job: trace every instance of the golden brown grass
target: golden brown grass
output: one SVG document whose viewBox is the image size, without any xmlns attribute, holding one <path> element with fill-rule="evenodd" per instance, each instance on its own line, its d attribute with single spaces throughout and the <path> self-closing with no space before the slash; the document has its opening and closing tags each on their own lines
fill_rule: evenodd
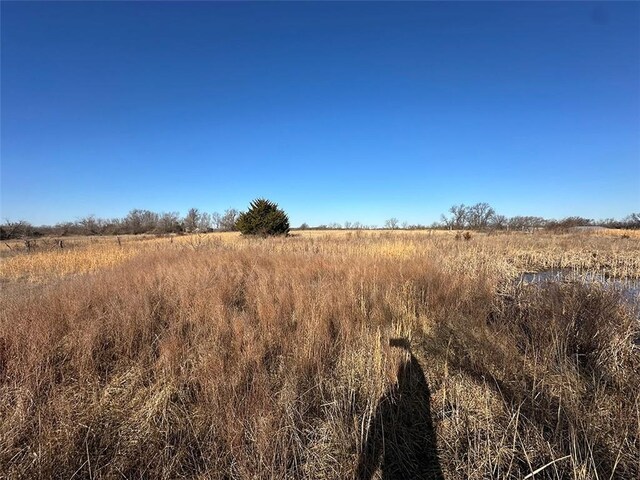
<svg viewBox="0 0 640 480">
<path fill-rule="evenodd" d="M 447 479 L 522 478 L 550 463 L 534 478 L 637 478 L 640 473 L 640 361 L 632 340 L 639 328 L 630 306 L 620 302 L 615 290 L 573 283 L 525 286 L 513 280 L 524 271 L 558 268 L 605 272 L 628 278 L 640 279 L 640 245 L 637 239 L 593 234 L 475 235 L 467 242 L 448 233 L 351 232 L 305 232 L 289 238 L 249 239 L 230 234 L 164 238 L 77 239 L 63 250 L 9 251 L 2 260 L 3 292 L 0 301 L 0 478 L 352 478 L 361 463 L 382 405 L 397 405 L 383 427 L 394 434 L 386 437 L 385 448 L 412 462 L 410 439 L 422 434 L 399 421 L 421 410 L 426 397 L 437 443 L 438 459 L 432 459 Z M 426 380 L 424 396 L 394 385 L 410 353 L 389 345 L 389 338 L 409 339 L 413 361 Z M 388 467 L 383 478 L 403 478 L 393 474 Z"/>
<path fill-rule="evenodd" d="M 300 231 L 286 239 L 276 239 L 267 245 L 253 242 L 253 246 L 259 245 L 278 252 L 328 255 L 332 257 L 348 258 L 364 256 L 404 259 L 420 257 L 437 258 L 449 264 L 453 270 L 463 267 L 469 262 L 482 264 L 490 270 L 512 275 L 525 271 L 538 271 L 550 269 L 570 269 L 580 272 L 598 271 L 619 278 L 640 278 L 639 236 L 633 231 L 606 230 L 592 233 L 564 234 L 538 233 L 534 235 L 501 233 L 493 235 L 474 234 L 469 242 L 455 240 L 455 233 L 446 231 L 368 231 L 364 230 L 320 231 Z M 73 237 L 65 240 L 61 250 L 53 240 L 40 240 L 28 255 L 21 241 L 10 241 L 4 244 L 0 253 L 0 282 L 15 281 L 41 282 L 73 274 L 93 272 L 119 264 L 144 252 L 175 250 L 182 251 L 224 246 L 237 250 L 243 249 L 252 242 L 236 233 L 214 233 L 201 235 L 169 236 Z"/>
</svg>

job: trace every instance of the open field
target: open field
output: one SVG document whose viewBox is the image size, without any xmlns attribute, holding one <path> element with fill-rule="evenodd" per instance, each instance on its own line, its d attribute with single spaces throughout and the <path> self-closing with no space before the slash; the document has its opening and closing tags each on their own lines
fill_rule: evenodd
<svg viewBox="0 0 640 480">
<path fill-rule="evenodd" d="M 29 253 L 22 242 L 8 242 L 0 252 L 0 478 L 307 478 L 311 479 L 428 478 L 465 479 L 502 478 L 597 479 L 640 478 L 640 351 L 633 342 L 638 334 L 638 304 L 621 301 L 621 292 L 600 285 L 571 282 L 525 284 L 519 280 L 521 273 L 563 268 L 581 274 L 597 272 L 629 282 L 640 280 L 640 235 L 610 231 L 563 234 L 473 234 L 471 240 L 456 239 L 454 232 L 368 231 L 304 231 L 287 238 L 244 238 L 232 233 L 166 237 L 141 236 L 64 238 L 63 249 L 53 239 L 39 240 Z"/>
</svg>

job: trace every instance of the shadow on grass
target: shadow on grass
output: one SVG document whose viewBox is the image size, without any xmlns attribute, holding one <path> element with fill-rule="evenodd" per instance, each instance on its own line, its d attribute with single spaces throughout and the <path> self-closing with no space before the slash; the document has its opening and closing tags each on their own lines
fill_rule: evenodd
<svg viewBox="0 0 640 480">
<path fill-rule="evenodd" d="M 375 414 L 369 426 L 366 443 L 360 456 L 355 478 L 359 480 L 369 480 L 373 478 L 378 466 L 380 466 L 383 480 L 417 479 L 444 480 L 438 457 L 435 430 L 433 426 L 430 409 L 430 393 L 427 381 L 419 362 L 410 351 L 408 341 L 403 339 L 392 339 L 390 344 L 407 350 L 408 356 L 399 367 L 397 378 L 397 384 L 390 388 L 379 400 Z"/>
</svg>

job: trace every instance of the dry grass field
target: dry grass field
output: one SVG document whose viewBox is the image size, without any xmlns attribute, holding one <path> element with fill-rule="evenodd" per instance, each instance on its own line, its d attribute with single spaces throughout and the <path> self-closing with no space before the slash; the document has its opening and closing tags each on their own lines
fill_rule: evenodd
<svg viewBox="0 0 640 480">
<path fill-rule="evenodd" d="M 596 283 L 564 282 L 527 284 L 519 280 L 521 273 L 563 268 L 580 274 L 599 273 L 626 281 L 640 280 L 640 235 L 610 232 L 473 235 L 470 240 L 457 239 L 452 232 L 361 231 L 303 231 L 286 238 L 245 238 L 233 233 L 170 237 L 68 238 L 61 249 L 53 239 L 39 241 L 30 252 L 19 242 L 8 242 L 0 253 L 0 478 L 387 479 L 413 478 L 428 479 L 635 479 L 640 477 L 640 351 L 634 342 L 638 334 L 638 302 L 623 302 L 620 291 Z"/>
</svg>

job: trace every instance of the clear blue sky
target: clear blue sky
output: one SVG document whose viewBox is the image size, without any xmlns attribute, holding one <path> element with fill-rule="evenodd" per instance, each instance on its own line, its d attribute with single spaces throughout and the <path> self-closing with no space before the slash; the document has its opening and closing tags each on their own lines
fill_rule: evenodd
<svg viewBox="0 0 640 480">
<path fill-rule="evenodd" d="M 243 210 L 254 197 L 265 196 L 279 203 L 290 215 L 292 225 L 352 221 L 381 225 L 391 216 L 414 223 L 432 223 L 453 204 L 486 201 L 505 215 L 620 217 L 640 209 L 640 3 L 169 3 L 59 3 L 1 3 L 1 52 L 1 218 L 42 224 L 75 219 L 92 213 L 102 217 L 124 216 L 131 208 L 185 212 L 191 205 L 212 213 L 233 206 Z"/>
</svg>

